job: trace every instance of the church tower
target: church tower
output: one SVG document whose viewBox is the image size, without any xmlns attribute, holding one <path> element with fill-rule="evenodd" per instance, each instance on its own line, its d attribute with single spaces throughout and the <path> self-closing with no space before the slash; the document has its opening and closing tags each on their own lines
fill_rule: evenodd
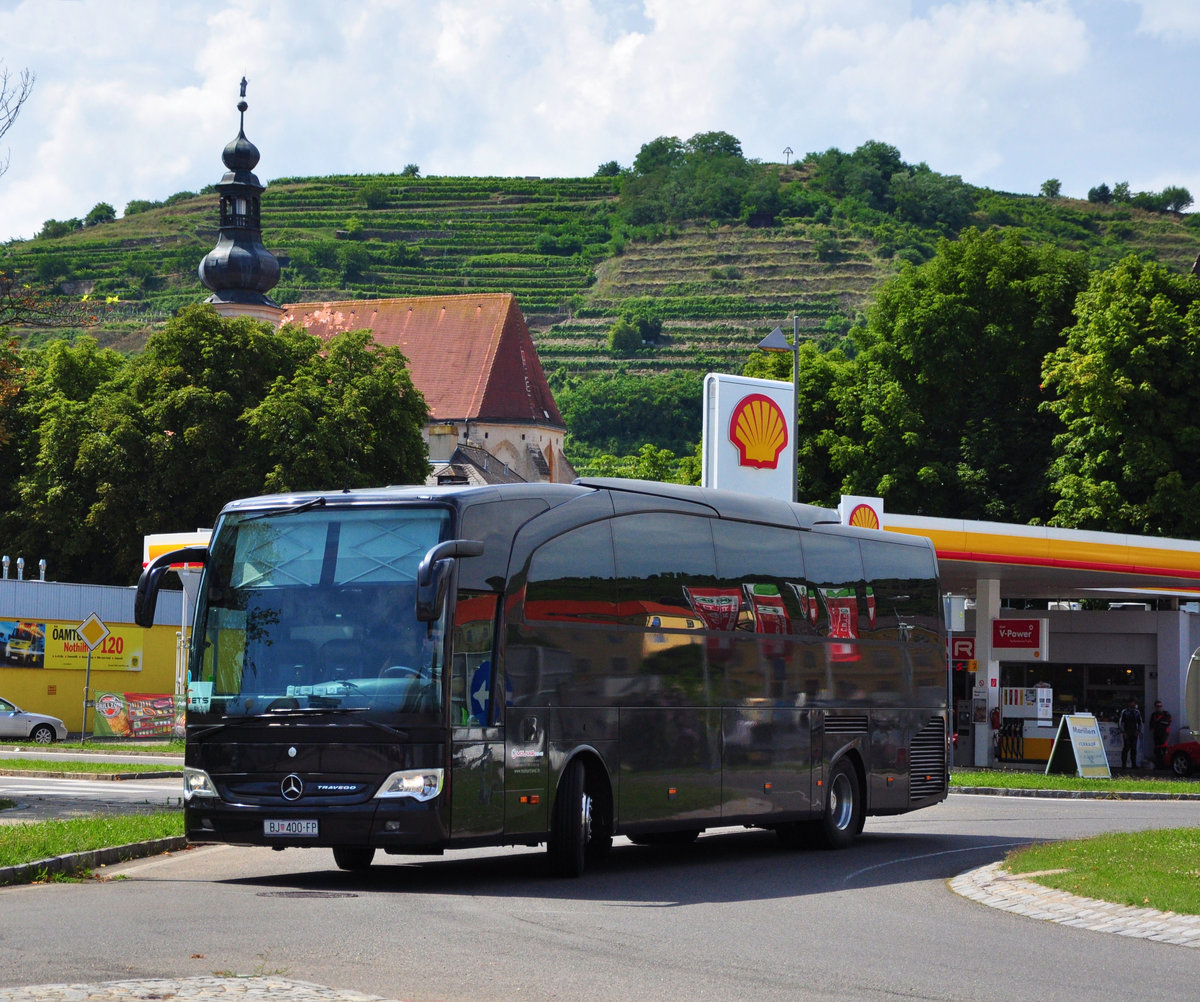
<svg viewBox="0 0 1200 1002">
<path fill-rule="evenodd" d="M 261 244 L 260 195 L 265 189 L 252 171 L 260 159 L 260 152 L 244 135 L 244 114 L 248 107 L 245 99 L 247 82 L 244 77 L 240 83 L 240 100 L 237 106 L 241 117 L 238 136 L 225 147 L 222 158 L 227 170 L 216 187 L 220 195 L 220 228 L 218 242 L 198 266 L 201 282 L 214 294 L 207 299 L 222 316 L 248 316 L 278 325 L 283 311 L 267 294 L 280 280 L 279 261 Z"/>
</svg>

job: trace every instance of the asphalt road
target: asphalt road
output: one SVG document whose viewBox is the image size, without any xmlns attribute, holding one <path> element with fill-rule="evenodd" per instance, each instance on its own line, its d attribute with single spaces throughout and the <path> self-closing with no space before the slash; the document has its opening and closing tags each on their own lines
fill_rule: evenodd
<svg viewBox="0 0 1200 1002">
<path fill-rule="evenodd" d="M 158 779 L 112 780 L 80 778 L 55 778 L 43 776 L 0 776 L 0 797 L 14 801 L 16 808 L 0 811 L 0 824 L 88 816 L 98 813 L 119 813 L 125 811 L 149 812 L 182 807 L 182 780 L 178 776 Z"/>
<path fill-rule="evenodd" d="M 892 819 L 872 819 L 858 845 L 841 853 L 786 852 L 769 833 L 737 831 L 708 834 L 686 850 L 635 847 L 619 839 L 608 864 L 572 882 L 548 878 L 541 850 L 480 850 L 435 857 L 386 857 L 364 877 L 340 873 L 327 850 L 204 848 L 109 868 L 116 880 L 0 888 L 0 986 L 236 972 L 268 974 L 415 1002 L 434 1000 L 685 1000 L 1016 999 L 1059 1000 L 1186 995 L 1197 971 L 1195 950 L 1041 922 L 964 900 L 947 889 L 946 879 L 1034 839 L 1069 838 L 1098 832 L 1200 824 L 1197 802 L 1056 800 L 955 795 L 936 808 Z"/>
</svg>

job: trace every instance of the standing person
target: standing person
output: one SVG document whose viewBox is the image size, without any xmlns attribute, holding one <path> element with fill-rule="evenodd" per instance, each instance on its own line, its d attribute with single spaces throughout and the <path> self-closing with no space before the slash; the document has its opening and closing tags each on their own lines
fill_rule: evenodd
<svg viewBox="0 0 1200 1002">
<path fill-rule="evenodd" d="M 1159 770 L 1167 768 L 1166 760 L 1169 732 L 1172 721 L 1172 716 L 1169 711 L 1165 710 L 1161 701 L 1156 701 L 1148 722 L 1154 747 L 1154 757 L 1155 769 Z"/>
<path fill-rule="evenodd" d="M 1136 768 L 1138 763 L 1138 742 L 1142 731 L 1143 721 L 1135 699 L 1130 698 L 1126 708 L 1120 712 L 1119 724 L 1123 739 L 1121 759 L 1123 769 L 1128 758 L 1130 762 L 1130 768 Z"/>
</svg>

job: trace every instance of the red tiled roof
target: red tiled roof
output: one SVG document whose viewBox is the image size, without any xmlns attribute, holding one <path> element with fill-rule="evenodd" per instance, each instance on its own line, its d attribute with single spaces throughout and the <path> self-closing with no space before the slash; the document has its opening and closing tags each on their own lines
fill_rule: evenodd
<svg viewBox="0 0 1200 1002">
<path fill-rule="evenodd" d="M 489 294 L 293 304 L 284 305 L 284 322 L 298 323 L 325 340 L 347 330 L 370 329 L 379 344 L 399 347 L 407 357 L 414 384 L 423 393 L 434 420 L 487 420 L 499 422 L 522 422 L 565 427 L 546 380 L 527 327 L 513 294 Z"/>
</svg>

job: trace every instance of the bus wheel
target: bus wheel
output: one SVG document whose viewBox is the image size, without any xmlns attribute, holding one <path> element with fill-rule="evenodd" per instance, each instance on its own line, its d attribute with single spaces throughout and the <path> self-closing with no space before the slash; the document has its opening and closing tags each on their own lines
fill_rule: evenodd
<svg viewBox="0 0 1200 1002">
<path fill-rule="evenodd" d="M 344 846 L 336 846 L 332 849 L 335 862 L 340 869 L 348 871 L 363 871 L 368 869 L 371 865 L 375 852 L 374 847 Z"/>
<path fill-rule="evenodd" d="M 829 781 L 828 797 L 823 814 L 817 825 L 817 841 L 821 847 L 829 849 L 841 849 L 849 846 L 860 831 L 864 817 L 864 806 L 856 771 L 850 763 L 843 759 L 834 765 Z"/>
<path fill-rule="evenodd" d="M 576 758 L 568 766 L 561 780 L 553 811 L 553 820 L 548 849 L 551 870 L 556 876 L 577 877 L 583 873 L 591 837 L 592 819 L 592 801 L 586 788 L 584 764 Z"/>
</svg>

